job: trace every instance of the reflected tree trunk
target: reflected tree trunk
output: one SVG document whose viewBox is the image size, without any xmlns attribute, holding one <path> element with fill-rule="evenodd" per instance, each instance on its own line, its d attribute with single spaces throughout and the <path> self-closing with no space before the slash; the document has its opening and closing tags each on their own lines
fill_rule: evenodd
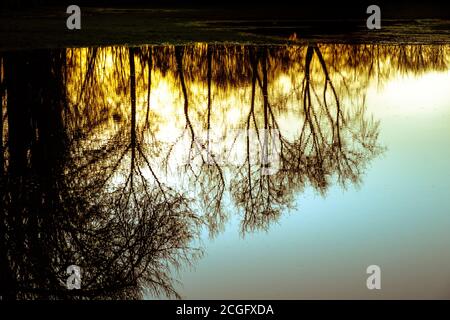
<svg viewBox="0 0 450 320">
<path fill-rule="evenodd" d="M 135 164 L 136 154 L 136 74 L 135 69 L 134 52 L 135 54 L 134 48 L 129 48 L 129 57 L 130 79 L 130 85 L 131 119 L 130 137 L 131 157 L 131 161 L 130 165 L 131 165 L 130 171 L 131 177 L 131 188 L 133 188 L 133 176 Z"/>
<path fill-rule="evenodd" d="M 175 54 L 177 66 L 177 71 L 181 86 L 183 96 L 184 100 L 184 112 L 186 123 L 186 127 L 188 127 L 190 131 L 192 142 L 191 147 L 193 143 L 195 138 L 195 136 L 194 131 L 189 116 L 189 101 L 187 91 L 184 74 L 183 65 L 184 47 L 179 46 L 175 46 Z"/>
</svg>

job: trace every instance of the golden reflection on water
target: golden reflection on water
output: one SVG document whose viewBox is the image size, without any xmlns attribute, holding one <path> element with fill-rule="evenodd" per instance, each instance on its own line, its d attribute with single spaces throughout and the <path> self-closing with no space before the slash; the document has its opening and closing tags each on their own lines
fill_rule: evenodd
<svg viewBox="0 0 450 320">
<path fill-rule="evenodd" d="M 262 80 L 263 72 L 267 74 L 267 80 L 269 102 L 275 110 L 284 130 L 292 130 L 296 127 L 287 124 L 300 121 L 303 116 L 301 104 L 305 89 L 305 71 L 311 75 L 307 86 L 311 91 L 311 105 L 317 108 L 324 99 L 323 92 L 327 82 L 326 100 L 330 103 L 336 103 L 332 86 L 347 112 L 364 106 L 364 92 L 372 80 L 380 85 L 402 74 L 419 74 L 432 70 L 445 70 L 448 64 L 450 47 L 433 45 L 388 46 L 384 45 L 317 45 L 312 57 L 308 57 L 308 46 L 296 46 L 264 47 L 211 45 L 201 44 L 179 48 L 180 66 L 177 62 L 175 46 L 134 48 L 136 87 L 136 118 L 139 125 L 147 121 L 151 125 L 158 124 L 158 131 L 163 137 L 174 130 L 181 130 L 185 127 L 184 100 L 189 102 L 188 117 L 194 128 L 204 128 L 208 105 L 212 103 L 210 125 L 215 127 L 244 128 L 252 96 L 252 59 L 257 59 L 258 86 Z M 123 47 L 67 49 L 67 58 L 69 63 L 67 89 L 74 110 L 85 115 L 83 119 L 86 123 L 103 121 L 104 128 L 113 130 L 117 122 L 130 120 L 130 108 L 129 85 L 130 73 L 128 48 Z M 255 88 L 255 111 L 258 121 L 262 121 L 263 92 Z M 180 81 L 180 74 L 184 79 L 187 92 L 184 98 Z M 265 71 L 262 65 L 263 59 L 267 65 Z M 328 72 L 330 82 L 325 81 Z M 337 107 L 329 104 L 330 109 Z"/>
<path fill-rule="evenodd" d="M 59 287 L 66 278 L 65 266 L 75 263 L 83 267 L 84 288 L 75 294 L 84 297 L 140 298 L 144 287 L 155 295 L 178 296 L 173 286 L 172 268 L 194 262 L 202 253 L 195 244 L 204 225 L 213 236 L 223 229 L 231 214 L 239 215 L 241 234 L 266 228 L 294 205 L 295 199 L 307 186 L 324 195 L 333 183 L 344 186 L 362 183 L 365 167 L 385 150 L 378 140 L 380 129 L 378 120 L 366 109 L 367 89 L 380 88 L 404 75 L 418 77 L 430 72 L 448 70 L 450 46 L 424 45 L 346 45 L 270 46 L 196 44 L 188 46 L 163 46 L 84 48 L 1 54 L 2 111 L 1 194 L 3 206 L 0 227 L 5 240 L 2 253 L 12 262 L 1 266 L 12 282 L 4 286 L 12 298 L 66 298 L 74 296 Z M 263 161 L 267 155 L 276 157 L 276 167 Z M 404 97 L 399 94 L 391 97 L 401 102 Z M 235 156 L 239 157 L 240 162 L 227 161 Z M 257 135 L 242 135 L 242 129 Z M 27 285 L 16 288 L 14 281 Z M 260 132 L 276 133 L 261 136 Z"/>
<path fill-rule="evenodd" d="M 124 47 L 68 49 L 66 53 L 68 64 L 67 88 L 72 116 L 68 125 L 74 126 L 72 132 L 85 132 L 78 151 L 85 155 L 88 149 L 105 149 L 112 140 L 116 149 L 124 149 L 121 157 L 103 160 L 110 164 L 116 159 L 122 168 L 109 182 L 112 190 L 122 183 L 127 183 L 127 169 L 131 160 L 138 162 L 146 179 L 187 193 L 194 199 L 202 199 L 196 204 L 209 219 L 209 224 L 213 232 L 226 219 L 224 206 L 243 214 L 242 231 L 266 227 L 291 205 L 295 193 L 310 185 L 323 195 L 331 183 L 360 184 L 366 165 L 384 149 L 377 141 L 379 132 L 378 120 L 366 111 L 366 92 L 369 86 L 383 87 L 385 83 L 404 75 L 418 76 L 426 72 L 446 70 L 449 61 L 450 46 L 430 45 L 346 45 L 282 46 L 211 45 L 200 43 L 192 46 L 152 46 L 133 48 Z M 237 139 L 237 129 L 262 130 L 276 130 L 279 134 L 279 167 L 276 174 L 267 176 L 261 175 L 261 163 L 245 156 L 253 151 L 245 139 Z M 237 165 L 206 161 L 213 144 L 208 134 L 211 130 L 221 138 L 216 154 L 244 154 L 242 162 Z M 135 147 L 140 151 L 133 156 L 129 149 L 129 140 L 136 140 Z M 224 194 L 228 192 L 230 200 L 225 206 Z M 129 79 L 135 79 L 135 86 L 131 88 Z M 195 143 L 201 140 L 200 147 Z"/>
</svg>

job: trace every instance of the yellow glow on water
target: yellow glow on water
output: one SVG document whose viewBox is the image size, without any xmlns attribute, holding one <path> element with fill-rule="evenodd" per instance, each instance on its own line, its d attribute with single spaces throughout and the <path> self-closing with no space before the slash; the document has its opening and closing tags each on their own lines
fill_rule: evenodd
<svg viewBox="0 0 450 320">
<path fill-rule="evenodd" d="M 402 115 L 418 112 L 432 112 L 435 105 L 446 100 L 450 46 L 320 45 L 312 48 L 298 46 L 269 48 L 263 47 L 250 49 L 245 46 L 209 46 L 204 43 L 180 48 L 172 46 L 131 49 L 124 47 L 101 48 L 94 52 L 90 49 L 69 49 L 67 55 L 70 62 L 67 87 L 70 109 L 76 117 L 73 126 L 89 128 L 96 124 L 90 134 L 93 141 L 107 140 L 120 134 L 129 134 L 132 116 L 130 90 L 131 70 L 129 56 L 134 54 L 136 109 L 136 132 L 144 132 L 143 139 L 146 143 L 155 137 L 162 148 L 179 140 L 182 135 L 204 136 L 207 127 L 224 135 L 243 127 L 277 129 L 288 143 L 305 139 L 304 157 L 312 156 L 319 145 L 335 146 L 338 135 L 344 145 L 353 145 L 357 135 L 369 136 L 375 133 L 377 119 L 392 112 Z M 186 150 L 174 148 L 173 155 L 179 159 Z M 259 59 L 255 70 L 252 64 L 252 58 Z M 307 140 L 313 135 L 318 135 L 318 141 Z M 152 60 L 152 68 L 149 75 L 149 56 Z M 237 148 L 243 151 L 245 146 L 237 144 Z M 308 62 L 308 49 L 312 54 Z M 149 76 L 151 76 L 151 86 L 149 91 Z"/>
<path fill-rule="evenodd" d="M 131 230 L 112 223 L 113 239 L 117 232 L 133 233 L 134 218 L 148 217 L 151 228 L 160 212 L 166 218 L 169 209 L 181 205 L 183 213 L 175 216 L 177 221 L 186 214 L 213 233 L 227 225 L 233 228 L 219 241 L 207 245 L 212 258 L 201 263 L 204 289 L 199 289 L 198 274 L 191 278 L 190 295 L 211 293 L 211 283 L 226 296 L 258 294 L 265 298 L 275 293 L 262 289 L 270 270 L 281 270 L 279 297 L 329 297 L 334 292 L 343 292 L 344 297 L 373 297 L 354 275 L 364 270 L 375 256 L 386 269 L 397 270 L 395 285 L 382 292 L 384 298 L 395 297 L 406 292 L 412 297 L 422 296 L 422 291 L 430 280 L 435 283 L 425 291 L 446 297 L 442 279 L 448 279 L 450 255 L 444 254 L 448 240 L 449 177 L 450 97 L 449 46 L 418 46 L 332 45 L 276 47 L 197 44 L 193 46 L 85 48 L 67 50 L 67 62 L 55 63 L 61 87 L 54 89 L 43 83 L 41 92 L 34 93 L 33 108 L 42 107 L 44 118 L 39 111 L 24 116 L 24 124 L 36 123 L 36 136 L 24 142 L 7 140 L 14 133 L 10 115 L 21 106 L 7 96 L 3 96 L 4 145 L 8 148 L 19 142 L 32 162 L 28 174 L 19 175 L 8 167 L 8 177 L 20 179 L 39 203 L 47 187 L 62 200 L 46 201 L 72 216 L 73 207 L 77 221 L 89 215 L 100 230 L 110 216 L 130 221 Z M 42 154 L 57 162 L 48 184 L 30 183 L 42 164 Z M 277 136 L 238 136 L 244 127 L 259 133 L 261 128 L 276 131 Z M 339 273 L 331 287 L 316 286 L 329 276 L 330 265 Z M 262 149 L 277 159 L 268 166 L 261 162 Z M 241 235 L 250 232 L 257 236 L 243 249 Z M 211 149 L 217 157 L 212 164 L 205 156 Z M 161 233 L 177 237 L 176 227 Z M 236 258 L 249 269 L 235 268 Z M 425 280 L 411 285 L 411 275 Z M 299 209 L 300 214 L 287 215 L 291 208 Z M 235 291 L 244 282 L 249 291 Z M 438 271 L 437 276 L 429 277 L 429 270 Z M 402 264 L 413 267 L 405 274 Z M 267 168 L 276 170 L 268 175 L 262 172 Z M 439 264 L 435 264 L 436 253 L 441 254 Z M 165 219 L 154 225 L 161 226 L 170 220 Z M 329 196 L 316 201 L 316 194 Z M 22 129 L 23 125 L 14 127 L 16 133 Z M 271 233 L 257 232 L 270 229 Z"/>
<path fill-rule="evenodd" d="M 292 80 L 286 75 L 285 74 L 281 74 L 275 81 L 275 86 L 279 86 L 280 88 L 280 93 L 286 95 L 290 94 L 292 92 L 293 86 Z"/>
<path fill-rule="evenodd" d="M 449 59 L 449 46 L 406 46 L 400 49 L 394 46 L 374 46 L 319 45 L 320 50 L 327 65 L 327 71 L 337 93 L 347 109 L 358 107 L 353 98 L 366 90 L 371 91 L 373 82 L 386 87 L 386 94 L 391 102 L 402 98 L 404 112 L 419 110 L 426 104 L 431 102 L 421 101 L 421 92 L 426 91 L 436 92 L 436 96 L 445 89 L 438 72 L 428 71 L 426 75 L 421 75 L 420 82 L 415 82 L 415 74 L 425 72 L 427 62 L 433 68 L 437 67 L 442 69 Z M 129 83 L 128 48 L 104 48 L 93 57 L 90 49 L 70 49 L 69 55 L 74 64 L 70 70 L 70 78 L 67 91 L 73 104 L 79 108 L 104 109 L 107 113 L 116 114 L 122 119 L 129 119 Z M 189 103 L 189 117 L 195 127 L 204 127 L 199 118 L 206 114 L 207 102 L 206 68 L 203 55 L 208 49 L 206 44 L 199 43 L 186 50 L 183 61 L 186 75 L 185 80 L 188 96 L 183 97 L 176 64 L 172 56 L 174 48 L 170 47 L 166 54 L 168 61 L 168 73 L 153 69 L 150 99 L 150 117 L 157 119 L 161 131 L 168 131 L 185 126 L 184 102 L 187 97 Z M 302 89 L 305 65 L 299 62 L 304 61 L 306 47 L 290 47 L 283 49 L 292 61 L 288 68 L 281 68 L 276 56 L 270 57 L 268 92 L 270 104 L 278 110 L 280 118 L 284 118 L 301 117 Z M 233 84 L 234 80 L 225 77 L 218 82 L 212 81 L 211 88 L 212 100 L 211 105 L 214 110 L 211 120 L 218 123 L 225 121 L 228 126 L 236 127 L 244 124 L 251 101 L 251 82 L 249 78 L 241 84 Z M 144 121 L 147 115 L 148 68 L 142 65 L 142 60 L 135 55 L 136 75 L 136 89 L 138 122 Z M 215 69 L 222 69 L 233 76 L 250 67 L 242 64 L 234 53 L 243 50 L 241 46 L 233 47 L 224 48 L 227 58 L 218 63 L 214 61 L 217 57 L 213 56 L 213 78 Z M 317 103 L 322 99 L 325 82 L 325 73 L 317 58 L 313 58 L 311 64 L 311 99 Z M 260 91 L 261 68 L 258 72 L 257 92 L 255 94 L 255 117 L 261 121 L 261 107 L 263 96 Z M 346 58 L 353 51 L 359 52 L 361 62 L 352 66 Z M 80 90 L 89 91 L 89 89 L 96 91 L 89 97 L 89 102 L 78 101 L 81 96 Z M 327 84 L 327 101 L 332 101 L 331 87 Z M 443 57 L 442 63 L 435 62 L 437 53 Z M 422 57 L 421 64 L 414 55 L 417 51 Z M 410 56 L 409 60 L 401 61 L 400 56 Z M 91 82 L 84 81 L 86 75 L 90 77 Z M 93 69 L 87 64 L 95 62 Z M 114 122 L 111 117 L 110 124 Z M 145 50 L 153 50 L 149 47 Z"/>
<path fill-rule="evenodd" d="M 400 75 L 387 82 L 381 90 L 377 90 L 375 86 L 370 86 L 368 89 L 369 96 L 373 100 L 371 104 L 375 106 L 372 110 L 373 114 L 377 116 L 383 116 L 384 114 L 403 115 L 407 115 L 419 113 L 431 113 L 440 112 L 444 106 L 450 106 L 450 99 L 448 95 L 448 82 L 450 75 L 450 71 L 442 72 L 432 72 L 434 71 L 423 74 L 419 77 L 412 75 L 404 76 Z"/>
</svg>

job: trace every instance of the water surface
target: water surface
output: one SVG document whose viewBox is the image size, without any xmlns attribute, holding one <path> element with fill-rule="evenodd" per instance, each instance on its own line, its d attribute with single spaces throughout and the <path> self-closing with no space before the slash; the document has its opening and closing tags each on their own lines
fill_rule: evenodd
<svg viewBox="0 0 450 320">
<path fill-rule="evenodd" d="M 167 298 L 329 298 L 448 298 L 450 287 L 449 217 L 450 165 L 449 157 L 450 110 L 450 47 L 446 45 L 355 45 L 333 44 L 270 46 L 198 44 L 182 46 L 103 47 L 26 51 L 2 54 L 2 180 L 1 251 L 2 296 L 14 298 Z M 83 287 L 75 292 L 65 290 L 66 266 L 74 264 L 82 268 Z M 382 291 L 366 289 L 366 267 L 375 263 L 382 268 Z"/>
</svg>

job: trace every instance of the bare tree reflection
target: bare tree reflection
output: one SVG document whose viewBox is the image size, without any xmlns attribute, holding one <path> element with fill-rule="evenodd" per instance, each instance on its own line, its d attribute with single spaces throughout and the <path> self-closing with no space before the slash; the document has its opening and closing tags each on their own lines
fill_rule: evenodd
<svg viewBox="0 0 450 320">
<path fill-rule="evenodd" d="M 231 212 L 241 214 L 241 234 L 267 228 L 294 204 L 296 196 L 309 186 L 324 195 L 332 184 L 360 184 L 365 168 L 384 149 L 378 144 L 379 125 L 366 112 L 364 91 L 371 78 L 383 82 L 392 70 L 419 72 L 445 68 L 448 49 L 437 46 L 310 45 L 286 47 L 215 45 L 198 44 L 191 46 L 157 46 L 74 49 L 1 54 L 0 92 L 2 104 L 1 139 L 0 293 L 3 299 L 41 298 L 48 299 L 141 298 L 144 293 L 177 297 L 172 276 L 174 269 L 193 262 L 202 254 L 197 243 L 201 229 L 206 223 L 212 236 L 223 230 Z M 82 268 L 82 289 L 72 291 L 65 289 L 66 267 L 73 264 Z M 239 164 L 226 164 L 217 153 L 234 148 L 243 158 Z M 190 160 L 172 171 L 168 163 L 180 153 Z M 223 150 L 215 148 L 214 129 L 221 133 Z M 234 133 L 246 131 L 243 141 Z M 273 155 L 278 163 L 266 162 Z M 380 62 L 390 60 L 390 69 Z M 185 136 L 189 142 L 184 146 L 180 143 Z"/>
<path fill-rule="evenodd" d="M 198 187 L 198 196 L 201 200 L 201 206 L 204 212 L 204 216 L 212 234 L 216 234 L 222 228 L 227 217 L 223 208 L 223 197 L 225 186 L 225 180 L 222 168 L 213 155 L 211 148 L 211 125 L 212 101 L 211 93 L 212 71 L 212 49 L 209 45 L 206 50 L 207 77 L 207 91 L 206 124 L 203 129 L 206 129 L 207 136 L 204 143 L 196 139 L 196 134 L 189 115 L 189 99 L 185 80 L 183 64 L 184 47 L 175 47 L 175 55 L 177 66 L 177 72 L 183 96 L 184 105 L 185 129 L 182 134 L 184 135 L 187 129 L 190 140 L 186 158 L 193 160 L 187 162 L 184 168 L 189 177 L 191 189 Z M 192 165 L 196 156 L 200 156 L 200 165 L 196 168 Z"/>
<path fill-rule="evenodd" d="M 157 187 L 151 185 L 144 177 L 139 164 L 145 161 L 136 133 L 136 116 L 133 49 L 130 49 L 131 125 L 128 144 L 123 153 L 117 152 L 119 162 L 104 163 L 102 148 L 89 151 L 101 155 L 96 157 L 90 155 L 82 162 L 68 154 L 69 148 L 61 115 L 65 105 L 58 88 L 64 89 L 62 52 L 43 53 L 34 58 L 18 55 L 5 57 L 5 79 L 8 92 L 8 129 L 9 133 L 7 171 L 2 177 L 2 271 L 1 294 L 4 299 L 39 298 L 51 299 L 64 298 L 142 298 L 143 288 L 152 293 L 178 297 L 173 287 L 171 271 L 183 262 L 191 263 L 200 252 L 191 246 L 197 231 L 198 219 L 190 209 L 184 196 L 164 186 L 156 180 Z M 73 263 L 81 267 L 83 283 L 80 290 L 69 291 L 64 287 L 67 276 L 64 269 Z M 120 161 L 127 152 L 131 153 L 127 175 L 120 177 L 116 170 L 125 170 Z M 30 80 L 22 75 L 40 74 Z M 45 86 L 41 85 L 42 77 L 46 77 Z M 21 93 L 31 87 L 32 92 Z"/>
<path fill-rule="evenodd" d="M 236 204 L 243 209 L 242 232 L 258 229 L 267 229 L 270 223 L 276 220 L 284 210 L 292 205 L 294 194 L 309 184 L 324 195 L 333 176 L 337 176 L 337 182 L 345 186 L 347 182 L 358 183 L 365 164 L 382 150 L 377 144 L 378 124 L 365 119 L 363 110 L 353 113 L 343 114 L 338 96 L 330 77 L 324 60 L 318 47 L 308 46 L 306 50 L 303 81 L 301 85 L 301 113 L 303 120 L 299 125 L 300 131 L 297 138 L 286 138 L 286 132 L 278 123 L 276 113 L 269 100 L 268 85 L 268 48 L 261 47 L 255 51 L 250 50 L 252 71 L 251 90 L 251 101 L 245 125 L 247 130 L 254 129 L 265 133 L 269 131 L 278 132 L 281 146 L 279 150 L 280 166 L 279 171 L 272 175 L 263 174 L 264 163 L 250 160 L 251 148 L 250 134 L 246 136 L 245 163 L 239 167 L 237 173 L 231 183 L 231 191 Z M 316 83 L 312 80 L 311 63 L 316 54 L 324 76 L 323 92 L 321 96 L 317 95 Z M 260 112 L 256 111 L 255 100 L 257 85 L 261 91 L 262 104 Z M 271 142 L 265 139 L 260 144 L 260 150 L 264 153 Z M 361 124 L 362 128 L 356 128 L 355 122 Z M 333 102 L 329 101 L 328 95 L 333 96 Z M 326 91 L 331 87 L 331 95 Z M 263 116 L 258 118 L 257 113 Z"/>
</svg>

